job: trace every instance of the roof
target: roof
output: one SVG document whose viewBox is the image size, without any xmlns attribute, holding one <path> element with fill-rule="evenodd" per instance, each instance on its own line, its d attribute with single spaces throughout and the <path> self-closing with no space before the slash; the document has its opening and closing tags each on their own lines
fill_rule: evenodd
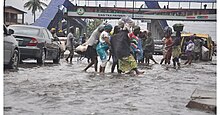
<svg viewBox="0 0 220 115">
<path fill-rule="evenodd" d="M 209 34 L 196 34 L 196 37 L 207 38 L 209 37 Z M 181 36 L 183 37 L 190 36 L 191 36 L 195 33 L 182 33 Z"/>
<path fill-rule="evenodd" d="M 125 0 L 128 1 L 139 1 L 152 2 L 199 2 L 202 3 L 200 2 L 205 3 L 216 3 L 217 0 Z M 97 0 L 100 1 L 126 1 L 124 0 Z M 91 1 L 98 1 L 96 0 L 88 0 Z"/>
<path fill-rule="evenodd" d="M 44 27 L 37 26 L 29 25 L 10 25 L 10 27 L 25 27 L 36 28 L 41 29 L 42 28 L 46 28 Z"/>
<path fill-rule="evenodd" d="M 28 13 L 26 12 L 12 6 L 5 6 L 5 8 L 10 8 L 18 11 L 22 13 Z"/>
<path fill-rule="evenodd" d="M 151 2 L 199 2 L 202 3 L 200 2 L 205 3 L 216 3 L 217 0 L 144 0 L 142 1 Z"/>
</svg>

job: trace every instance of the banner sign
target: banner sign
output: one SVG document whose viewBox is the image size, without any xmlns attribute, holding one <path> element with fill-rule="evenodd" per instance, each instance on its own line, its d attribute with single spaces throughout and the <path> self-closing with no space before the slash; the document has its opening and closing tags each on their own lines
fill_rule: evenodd
<svg viewBox="0 0 220 115">
<path fill-rule="evenodd" d="M 174 20 L 197 20 L 212 21 L 216 21 L 216 14 L 197 15 L 191 15 L 179 16 L 174 14 L 172 15 L 168 15 L 146 14 L 139 14 L 123 13 L 114 13 L 96 12 L 84 12 L 86 11 L 82 8 L 78 8 L 77 11 L 68 11 L 67 15 L 70 16 L 74 17 L 89 18 L 98 18 L 115 19 L 120 19 L 121 17 L 125 17 L 127 16 L 136 19 L 157 19 Z"/>
</svg>

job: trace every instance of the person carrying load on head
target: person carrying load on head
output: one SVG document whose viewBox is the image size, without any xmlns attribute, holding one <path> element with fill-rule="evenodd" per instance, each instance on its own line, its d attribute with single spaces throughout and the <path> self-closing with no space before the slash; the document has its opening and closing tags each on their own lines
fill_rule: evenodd
<svg viewBox="0 0 220 115">
<path fill-rule="evenodd" d="M 172 58 L 173 64 L 174 69 L 177 69 L 176 66 L 177 65 L 178 65 L 178 70 L 180 67 L 179 57 L 181 53 L 181 45 L 180 47 L 181 39 L 181 33 L 179 32 L 177 32 L 175 38 L 174 36 L 174 40 L 172 44 L 166 47 L 168 48 L 172 48 L 172 54 L 173 60 Z"/>
<path fill-rule="evenodd" d="M 119 20 L 118 25 L 121 29 L 118 34 L 114 35 L 115 39 L 112 39 L 111 46 L 114 53 L 118 60 L 119 70 L 125 73 L 133 73 L 134 70 L 136 73 L 137 74 L 143 74 L 144 72 L 139 71 L 137 67 L 137 63 L 132 54 L 131 53 L 130 46 L 131 48 L 131 39 L 129 38 L 129 34 L 131 27 L 134 27 L 134 22 L 131 18 L 127 17 L 123 17 Z"/>
</svg>

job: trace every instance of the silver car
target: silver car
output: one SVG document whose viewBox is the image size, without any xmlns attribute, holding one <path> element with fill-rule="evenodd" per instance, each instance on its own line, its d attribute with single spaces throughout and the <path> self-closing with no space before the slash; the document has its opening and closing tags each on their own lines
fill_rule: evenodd
<svg viewBox="0 0 220 115">
<path fill-rule="evenodd" d="M 163 51 L 164 45 L 162 40 L 154 40 L 154 54 L 163 54 Z"/>
<path fill-rule="evenodd" d="M 36 59 L 38 64 L 42 64 L 46 61 L 44 60 L 53 60 L 54 63 L 59 63 L 60 59 L 60 54 L 61 50 L 60 45 L 52 36 L 52 35 L 48 29 L 43 27 L 34 26 L 28 25 L 10 25 L 9 28 L 14 30 L 14 34 L 13 35 L 19 42 L 19 48 L 21 55 L 21 60 L 22 60 L 30 58 L 32 59 Z"/>
<path fill-rule="evenodd" d="M 5 25 L 4 25 L 3 29 L 4 27 L 4 63 L 5 67 L 8 67 L 12 69 L 16 69 L 18 68 L 19 58 L 20 55 L 18 47 L 18 43 L 15 38 L 11 35 L 12 33 L 13 35 L 14 31 L 10 29 L 7 29 Z"/>
</svg>

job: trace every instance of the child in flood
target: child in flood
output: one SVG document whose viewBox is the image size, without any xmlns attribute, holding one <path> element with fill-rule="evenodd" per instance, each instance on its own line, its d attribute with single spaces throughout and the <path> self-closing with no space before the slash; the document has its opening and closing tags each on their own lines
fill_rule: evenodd
<svg viewBox="0 0 220 115">
<path fill-rule="evenodd" d="M 190 36 L 190 37 L 186 39 L 186 50 L 185 51 L 187 55 L 187 60 L 184 64 L 186 65 L 187 64 L 191 65 L 193 57 L 193 52 L 195 44 L 194 44 L 193 40 L 193 36 Z"/>
<path fill-rule="evenodd" d="M 171 57 L 172 53 L 172 48 L 170 47 L 166 47 L 169 46 L 173 43 L 171 36 L 172 32 L 172 28 L 168 26 L 167 25 L 164 29 L 165 37 L 163 38 L 164 40 L 164 45 L 165 43 L 163 54 L 163 58 L 160 63 L 161 65 L 165 59 L 165 64 L 170 64 Z"/>
</svg>

